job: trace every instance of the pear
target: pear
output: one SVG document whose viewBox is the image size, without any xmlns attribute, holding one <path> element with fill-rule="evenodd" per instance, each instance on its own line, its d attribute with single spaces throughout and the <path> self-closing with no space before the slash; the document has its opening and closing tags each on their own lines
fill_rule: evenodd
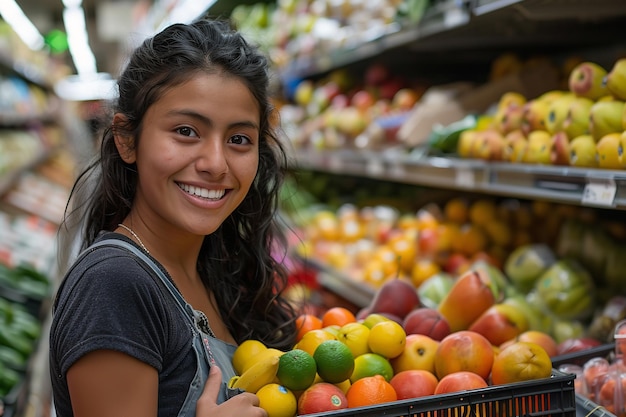
<svg viewBox="0 0 626 417">
<path fill-rule="evenodd" d="M 612 68 L 605 78 L 606 86 L 609 92 L 615 97 L 621 100 L 626 100 L 626 58 L 622 58 L 617 60 L 614 64 Z"/>
<path fill-rule="evenodd" d="M 581 167 L 597 167 L 596 150 L 596 145 L 595 141 L 591 135 L 587 134 L 576 137 L 570 141 L 570 165 Z"/>
<path fill-rule="evenodd" d="M 575 67 L 570 74 L 568 83 L 570 91 L 579 97 L 587 98 L 592 100 L 596 100 L 608 93 L 607 87 L 604 82 L 605 77 L 607 73 L 606 69 L 595 63 L 591 62 L 582 62 Z"/>
<path fill-rule="evenodd" d="M 600 140 L 601 138 L 610 133 L 622 132 L 624 130 L 622 124 L 622 118 L 624 111 L 624 102 L 617 100 L 601 100 L 603 101 L 598 101 L 591 107 L 589 119 L 590 121 L 590 132 L 596 141 Z"/>
<path fill-rule="evenodd" d="M 562 126 L 564 131 L 570 139 L 581 135 L 589 133 L 589 120 L 591 107 L 594 105 L 594 101 L 584 97 L 577 97 L 571 102 L 565 119 Z"/>
<path fill-rule="evenodd" d="M 621 140 L 621 133 L 609 133 L 601 138 L 596 145 L 596 153 L 599 168 L 610 169 L 621 169 L 622 167 L 620 162 Z"/>
</svg>

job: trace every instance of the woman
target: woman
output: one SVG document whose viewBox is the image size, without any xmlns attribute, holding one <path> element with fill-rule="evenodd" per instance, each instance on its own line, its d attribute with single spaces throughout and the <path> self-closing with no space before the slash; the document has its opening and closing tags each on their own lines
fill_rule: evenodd
<svg viewBox="0 0 626 417">
<path fill-rule="evenodd" d="M 50 369 L 55 407 L 58 417 L 75 416 L 260 416 L 266 415 L 254 394 L 230 392 L 225 384 L 234 374 L 230 359 L 238 343 L 255 338 L 274 348 L 289 349 L 295 341 L 295 312 L 280 295 L 286 283 L 286 270 L 270 254 L 283 239 L 276 224 L 277 199 L 287 159 L 270 122 L 273 111 L 268 98 L 268 64 L 265 57 L 224 22 L 202 20 L 189 25 L 174 24 L 146 41 L 133 53 L 118 82 L 119 94 L 109 130 L 104 131 L 99 158 L 80 175 L 71 193 L 65 228 L 82 227 L 82 252 L 62 281 L 55 301 L 50 340 Z"/>
</svg>

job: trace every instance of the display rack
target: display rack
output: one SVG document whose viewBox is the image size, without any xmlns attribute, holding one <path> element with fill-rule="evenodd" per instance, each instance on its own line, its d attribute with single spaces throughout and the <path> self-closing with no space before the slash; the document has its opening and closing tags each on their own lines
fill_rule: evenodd
<svg viewBox="0 0 626 417">
<path fill-rule="evenodd" d="M 398 148 L 380 152 L 345 149 L 322 151 L 301 151 L 296 154 L 296 166 L 300 169 L 314 170 L 340 174 L 347 174 L 403 183 L 503 196 L 547 200 L 556 202 L 622 210 L 626 209 L 626 171 L 557 166 L 495 162 L 447 157 L 425 156 L 419 153 L 408 153 Z"/>
</svg>

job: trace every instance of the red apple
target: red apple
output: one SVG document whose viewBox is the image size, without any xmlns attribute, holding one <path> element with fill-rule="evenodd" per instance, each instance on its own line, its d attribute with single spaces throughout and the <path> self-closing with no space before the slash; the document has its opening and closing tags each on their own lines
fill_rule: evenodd
<svg viewBox="0 0 626 417">
<path fill-rule="evenodd" d="M 494 346 L 498 346 L 516 337 L 528 329 L 528 322 L 524 313 L 513 305 L 499 303 L 491 306 L 485 311 L 470 325 L 469 330 L 479 333 L 486 337 Z"/>
<path fill-rule="evenodd" d="M 428 371 L 427 370 L 415 370 L 406 370 L 395 374 L 389 382 L 394 388 L 396 392 L 398 400 L 422 397 L 434 394 L 438 381 L 435 375 Z"/>
<path fill-rule="evenodd" d="M 328 412 L 347 408 L 347 399 L 343 391 L 337 386 L 333 384 L 325 382 L 321 382 L 312 385 L 308 388 L 299 396 L 297 406 L 298 415 L 310 414 Z"/>
<path fill-rule="evenodd" d="M 451 332 L 450 327 L 447 321 L 437 309 L 432 308 L 422 307 L 411 311 L 405 318 L 403 322 L 403 326 L 407 334 L 423 334 L 428 336 L 435 340 L 440 341 Z"/>
<path fill-rule="evenodd" d="M 435 368 L 435 355 L 440 342 L 433 339 L 428 336 L 420 334 L 410 334 L 406 336 L 405 350 L 400 355 L 390 360 L 393 369 L 395 374 L 405 370 L 419 369 L 428 371 L 434 374 Z"/>
</svg>

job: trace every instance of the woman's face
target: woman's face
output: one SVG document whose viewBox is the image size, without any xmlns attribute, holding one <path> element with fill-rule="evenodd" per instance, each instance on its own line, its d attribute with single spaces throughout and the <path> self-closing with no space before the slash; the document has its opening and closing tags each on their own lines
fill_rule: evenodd
<svg viewBox="0 0 626 417">
<path fill-rule="evenodd" d="M 206 235 L 214 232 L 242 201 L 248 192 L 255 177 L 258 167 L 259 132 L 260 126 L 258 103 L 244 83 L 235 77 L 227 75 L 199 73 L 186 82 L 170 88 L 147 111 L 142 122 L 141 137 L 134 154 L 138 169 L 139 179 L 133 210 L 137 210 L 143 220 L 155 225 L 169 226 L 199 235 Z"/>
</svg>

